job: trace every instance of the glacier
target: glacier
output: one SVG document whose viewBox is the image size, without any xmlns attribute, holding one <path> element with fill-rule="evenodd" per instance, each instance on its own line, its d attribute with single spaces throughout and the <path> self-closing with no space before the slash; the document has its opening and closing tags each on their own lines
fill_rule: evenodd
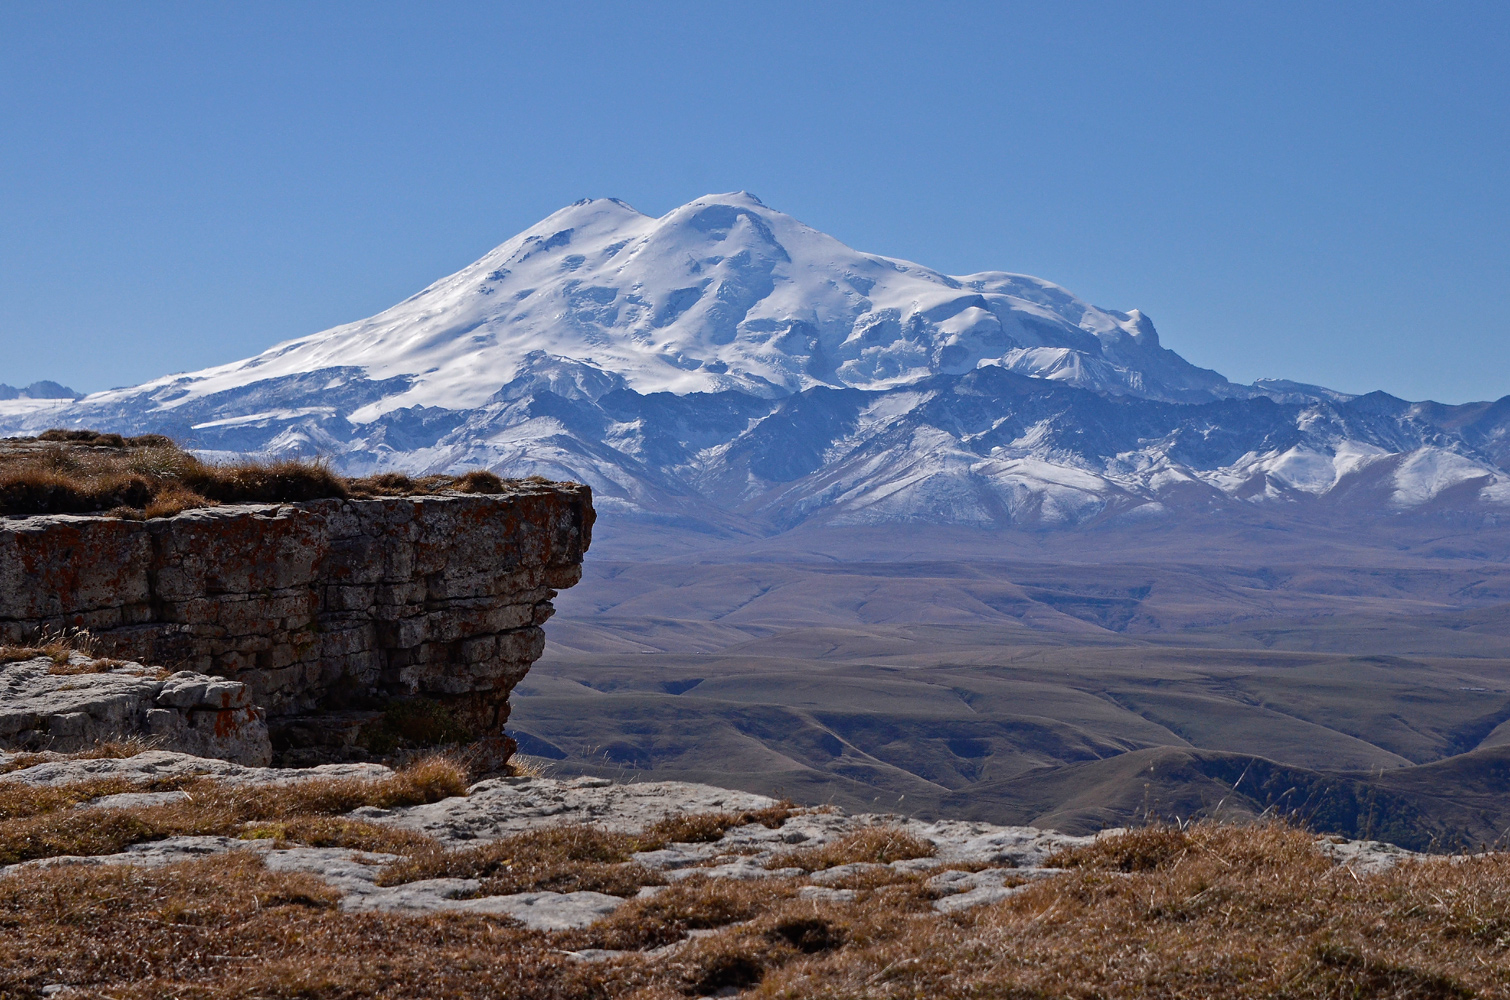
<svg viewBox="0 0 1510 1000">
<path fill-rule="evenodd" d="M 1163 347 L 1148 316 L 1093 307 L 1052 282 L 1006 271 L 951 276 L 911 262 L 857 251 L 742 192 L 705 196 L 654 219 L 615 199 L 584 200 L 557 212 L 464 268 L 371 318 L 276 345 L 251 359 L 80 398 L 0 398 L 0 432 L 19 435 L 57 426 L 172 435 L 201 453 L 321 456 L 346 473 L 460 471 L 471 468 L 585 481 L 606 510 L 726 528 L 778 531 L 806 523 L 859 524 L 913 521 L 990 526 L 1066 526 L 1240 505 L 1359 513 L 1492 512 L 1510 501 L 1510 399 L 1457 406 L 1410 402 L 1379 393 L 1357 396 L 1281 379 L 1239 386 Z"/>
</svg>

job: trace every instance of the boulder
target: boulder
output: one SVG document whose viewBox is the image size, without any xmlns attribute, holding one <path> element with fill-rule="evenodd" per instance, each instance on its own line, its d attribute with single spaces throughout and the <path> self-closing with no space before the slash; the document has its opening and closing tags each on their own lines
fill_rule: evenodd
<svg viewBox="0 0 1510 1000">
<path fill-rule="evenodd" d="M 105 740 L 136 737 L 146 739 L 162 749 L 258 766 L 270 763 L 272 750 L 264 713 L 252 704 L 245 684 L 189 671 L 171 672 L 133 662 L 98 659 L 75 653 L 64 664 L 44 655 L 0 665 L 0 747 L 16 750 L 80 751 Z"/>
</svg>

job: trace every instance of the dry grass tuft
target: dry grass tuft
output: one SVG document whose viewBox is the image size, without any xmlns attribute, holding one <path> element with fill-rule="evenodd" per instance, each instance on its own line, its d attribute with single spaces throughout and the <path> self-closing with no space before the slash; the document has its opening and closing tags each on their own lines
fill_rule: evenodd
<svg viewBox="0 0 1510 1000">
<path fill-rule="evenodd" d="M 635 852 L 660 849 L 673 842 L 710 842 L 721 838 L 726 830 L 756 822 L 777 829 L 797 808 L 789 801 L 767 809 L 736 813 L 692 813 L 669 816 L 639 834 L 626 834 L 583 824 L 571 824 L 521 833 L 469 849 L 453 851 L 407 851 L 408 858 L 385 869 L 379 884 L 395 885 L 418 880 L 447 877 L 481 879 L 484 896 L 531 891 L 594 891 L 630 897 L 645 885 L 666 885 L 665 877 L 631 861 Z"/>
<path fill-rule="evenodd" d="M 779 828 L 798 808 L 791 801 L 783 801 L 774 806 L 763 809 L 740 812 L 696 813 L 682 813 L 668 815 L 648 828 L 643 835 L 644 840 L 662 846 L 666 843 L 697 843 L 716 842 L 722 839 L 726 830 L 757 823 L 771 829 Z"/>
<path fill-rule="evenodd" d="M 340 848 L 375 853 L 406 855 L 421 855 L 440 851 L 439 843 L 427 835 L 379 824 L 333 816 L 306 816 L 247 825 L 238 834 L 241 840 L 271 840 L 280 848 L 292 845 Z"/>
<path fill-rule="evenodd" d="M 158 490 L 141 511 L 142 518 L 147 519 L 174 516 L 186 510 L 200 508 L 213 505 L 211 499 L 180 484 L 168 483 Z M 126 507 L 118 516 L 130 517 L 135 513 Z"/>
<path fill-rule="evenodd" d="M 105 433 L 84 429 L 60 429 L 56 428 L 45 431 L 38 435 L 35 440 L 52 443 L 67 443 L 97 447 L 111 448 L 172 446 L 173 442 L 167 436 L 152 434 L 130 437 L 126 437 L 113 433 Z"/>
<path fill-rule="evenodd" d="M 82 750 L 68 753 L 50 751 L 16 753 L 0 763 L 0 775 L 9 773 L 45 763 L 69 760 L 120 759 L 128 758 L 156 748 L 154 739 L 137 736 L 131 736 L 102 741 Z"/>
<path fill-rule="evenodd" d="M 891 826 L 873 826 L 862 829 L 830 843 L 815 847 L 799 849 L 779 854 L 767 862 L 766 868 L 775 869 L 793 867 L 814 871 L 846 864 L 866 862 L 885 864 L 895 861 L 935 856 L 936 849 L 931 842 L 913 836 L 900 828 Z"/>
<path fill-rule="evenodd" d="M 678 952 L 666 972 L 679 979 L 684 993 L 711 994 L 729 988 L 743 990 L 762 982 L 771 974 L 797 961 L 837 953 L 859 932 L 863 936 L 867 931 L 864 918 L 856 921 L 857 909 L 849 908 L 842 910 L 785 900 L 767 908 L 748 922 L 701 940 Z M 898 911 L 884 906 L 885 921 L 894 920 Z"/>
<path fill-rule="evenodd" d="M 8 439 L 0 444 L 0 515 L 104 513 L 126 519 L 168 517 L 190 509 L 225 503 L 297 502 L 328 498 L 408 496 L 455 490 L 471 493 L 502 493 L 513 484 L 486 470 L 475 470 L 458 477 L 441 475 L 413 479 L 397 472 L 353 480 L 337 475 L 321 462 L 298 460 L 244 461 L 216 464 L 202 461 L 159 434 L 130 438 L 94 432 L 54 430 L 32 439 Z"/>
<path fill-rule="evenodd" d="M 45 984 L 73 984 L 85 995 L 147 1000 L 170 996 L 214 1000 L 248 997 L 359 998 L 509 997 L 513 1000 L 587 1000 L 624 995 L 634 987 L 634 976 L 576 962 L 542 945 L 545 939 L 496 918 L 464 916 L 399 916 L 340 913 L 336 892 L 311 875 L 268 872 L 257 857 L 236 853 L 153 869 L 122 866 L 38 869 L 0 880 L 0 997 L 41 997 Z"/>
<path fill-rule="evenodd" d="M 59 674 L 93 672 L 86 669 L 73 670 L 70 661 L 75 652 L 97 659 L 97 640 L 89 631 L 81 628 L 67 628 L 59 630 L 44 629 L 39 636 L 34 638 L 31 645 L 20 646 L 0 645 L 0 665 L 45 657 L 53 661 L 54 667 L 48 672 Z M 104 662 L 112 665 L 118 661 L 109 660 Z"/>
<path fill-rule="evenodd" d="M 0 664 L 26 661 L 42 657 L 52 658 L 57 663 L 57 657 L 44 648 L 35 646 L 10 646 L 0 646 Z M 63 657 L 63 663 L 67 661 L 66 652 Z"/>
<path fill-rule="evenodd" d="M 824 961 L 843 962 L 845 950 L 898 936 L 919 919 L 930 920 L 927 900 L 918 894 L 873 894 L 854 904 L 822 904 L 796 898 L 796 880 L 733 883 L 709 881 L 699 884 L 683 883 L 648 900 L 636 900 L 596 927 L 556 939 L 566 947 L 597 946 L 644 947 L 671 940 L 679 930 L 712 931 L 650 965 L 658 980 L 643 996 L 715 995 L 727 989 L 743 990 L 764 982 L 788 966 Z M 870 996 L 872 992 L 863 988 L 845 996 Z M 979 996 L 997 996 L 993 991 L 982 991 Z"/>
<path fill-rule="evenodd" d="M 50 760 L 80 760 L 125 759 L 157 748 L 157 743 L 154 738 L 138 736 L 126 736 L 113 739 L 103 740 L 87 748 L 71 753 L 44 755 Z"/>
<path fill-rule="evenodd" d="M 495 474 L 485 470 L 473 470 L 460 477 L 455 484 L 455 488 L 467 493 L 491 494 L 503 492 L 506 487 L 505 481 Z"/>
<path fill-rule="evenodd" d="M 552 761 L 515 752 L 508 759 L 498 770 L 509 776 L 537 778 L 545 778 L 550 776 Z M 479 772 L 479 768 L 473 767 L 474 773 Z"/>
<path fill-rule="evenodd" d="M 1034 884 L 1002 903 L 946 918 L 886 922 L 882 915 L 835 954 L 787 964 L 763 979 L 759 997 L 1176 997 L 1509 997 L 1510 856 L 1492 855 L 1452 864 L 1438 859 L 1411 862 L 1379 875 L 1359 876 L 1321 856 L 1309 834 L 1277 824 L 1244 828 L 1201 823 L 1182 831 L 1183 843 L 1164 828 L 1106 838 L 1075 859 L 1079 870 Z"/>
<path fill-rule="evenodd" d="M 394 885 L 424 879 L 445 877 L 482 879 L 484 896 L 533 891 L 594 891 L 630 897 L 643 885 L 664 884 L 665 878 L 629 860 L 641 844 L 636 837 L 586 825 L 570 824 L 518 834 L 471 849 L 417 854 L 384 870 L 379 884 Z"/>
<path fill-rule="evenodd" d="M 161 782 L 145 785 L 120 777 L 89 780 L 60 786 L 35 786 L 13 781 L 0 784 L 0 821 L 27 818 L 63 810 L 98 797 L 125 792 L 165 790 L 181 786 L 188 782 Z"/>
<path fill-rule="evenodd" d="M 353 496 L 370 497 L 423 495 L 448 490 L 479 494 L 493 494 L 505 492 L 512 486 L 511 482 L 485 470 L 473 470 L 460 476 L 438 475 L 411 477 L 402 473 L 385 473 L 363 478 L 347 480 L 347 485 Z M 538 477 L 530 477 L 529 482 L 546 482 Z"/>
<path fill-rule="evenodd" d="M 782 879 L 735 881 L 698 875 L 677 882 L 648 897 L 632 899 L 610 916 L 585 930 L 566 933 L 560 938 L 563 947 L 635 950 L 657 947 L 683 940 L 689 932 L 721 928 L 751 920 L 795 898 L 798 882 Z"/>
<path fill-rule="evenodd" d="M 1185 828 L 1176 825 L 1153 824 L 1146 827 L 1099 839 L 1088 846 L 1069 848 L 1054 853 L 1044 860 L 1045 867 L 1099 869 L 1126 873 L 1155 871 L 1176 863 L 1192 849 L 1195 842 Z"/>
<path fill-rule="evenodd" d="M 56 658 L 48 672 L 52 675 L 71 676 L 108 673 L 126 665 L 128 661 L 109 658 L 94 658 L 75 662 L 70 660 L 59 662 Z M 172 675 L 173 671 L 165 667 L 157 666 L 140 666 L 128 672 L 128 675 L 158 680 L 163 680 Z"/>
</svg>

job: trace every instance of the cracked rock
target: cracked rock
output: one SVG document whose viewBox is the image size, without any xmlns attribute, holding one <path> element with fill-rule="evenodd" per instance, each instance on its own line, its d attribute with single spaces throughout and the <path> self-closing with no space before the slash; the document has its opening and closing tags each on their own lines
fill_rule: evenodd
<svg viewBox="0 0 1510 1000">
<path fill-rule="evenodd" d="M 390 776 L 393 770 L 381 765 L 369 763 L 328 764 L 310 768 L 282 768 L 250 767 L 228 761 L 163 750 L 152 750 L 130 757 L 74 760 L 54 759 L 0 775 L 0 784 L 11 781 L 32 785 L 53 787 L 93 779 L 118 777 L 145 783 L 156 780 L 189 776 L 205 776 L 234 786 L 288 783 L 309 780 L 344 778 L 377 779 Z M 0 768 L 15 755 L 0 753 Z M 62 755 L 42 754 L 43 757 Z"/>
<path fill-rule="evenodd" d="M 777 801 L 766 796 L 679 782 L 614 783 L 606 779 L 592 778 L 569 781 L 512 777 L 485 780 L 473 786 L 466 797 L 457 797 L 430 804 L 388 810 L 368 807 L 354 811 L 350 816 L 427 834 L 451 847 L 480 840 L 495 839 L 547 825 L 585 823 L 620 832 L 638 832 L 670 814 L 686 812 L 737 812 L 769 808 Z"/>
<path fill-rule="evenodd" d="M 256 766 L 269 764 L 273 754 L 263 711 L 252 705 L 246 687 L 238 682 L 183 670 L 162 678 L 162 671 L 138 663 L 96 659 L 74 652 L 63 666 L 44 656 L 0 665 L 0 747 L 28 750 L 78 751 L 105 740 L 132 737 L 147 738 L 164 748 Z"/>
</svg>

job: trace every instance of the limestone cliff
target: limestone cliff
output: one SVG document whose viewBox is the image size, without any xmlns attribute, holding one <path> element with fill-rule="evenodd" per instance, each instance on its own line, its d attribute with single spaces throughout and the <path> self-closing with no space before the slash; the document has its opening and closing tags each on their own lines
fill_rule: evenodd
<svg viewBox="0 0 1510 1000">
<path fill-rule="evenodd" d="M 402 705 L 419 705 L 448 732 L 498 737 L 508 714 L 508 693 L 543 651 L 543 631 L 555 591 L 577 583 L 595 519 L 588 487 L 527 480 L 500 494 L 474 494 L 211 507 L 151 520 L 66 515 L 0 519 L 0 643 L 25 644 L 52 630 L 88 629 L 100 654 L 224 677 L 244 683 L 254 703 L 266 711 L 275 749 L 287 760 L 336 759 Z"/>
</svg>

